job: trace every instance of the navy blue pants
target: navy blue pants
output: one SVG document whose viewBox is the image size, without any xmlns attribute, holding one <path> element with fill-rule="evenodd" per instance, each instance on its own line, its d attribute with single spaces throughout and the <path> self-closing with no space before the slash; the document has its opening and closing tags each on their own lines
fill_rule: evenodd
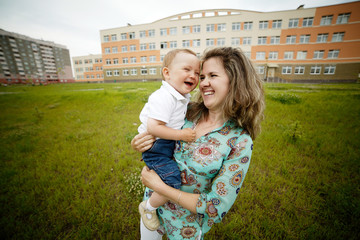
<svg viewBox="0 0 360 240">
<path fill-rule="evenodd" d="M 166 184 L 176 189 L 180 189 L 181 183 L 180 171 L 175 160 L 173 160 L 173 156 L 175 147 L 175 141 L 173 140 L 157 139 L 151 148 L 142 154 L 142 157 L 144 161 L 149 168 L 154 170 Z"/>
</svg>

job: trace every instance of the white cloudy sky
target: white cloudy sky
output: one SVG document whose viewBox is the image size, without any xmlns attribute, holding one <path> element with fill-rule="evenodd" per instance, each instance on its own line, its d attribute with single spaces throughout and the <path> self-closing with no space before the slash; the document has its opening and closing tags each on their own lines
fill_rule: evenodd
<svg viewBox="0 0 360 240">
<path fill-rule="evenodd" d="M 31 37 L 55 42 L 66 46 L 70 51 L 71 57 L 92 54 L 101 54 L 100 41 L 100 30 L 105 29 L 124 26 L 129 22 L 133 25 L 138 24 L 149 23 L 173 15 L 190 11 L 205 9 L 227 8 L 267 12 L 294 9 L 303 3 L 308 8 L 354 1 L 355 0 L 239 0 L 12 0 L 11 0 L 0 0 L 0 28 L 5 30 L 22 34 Z"/>
</svg>

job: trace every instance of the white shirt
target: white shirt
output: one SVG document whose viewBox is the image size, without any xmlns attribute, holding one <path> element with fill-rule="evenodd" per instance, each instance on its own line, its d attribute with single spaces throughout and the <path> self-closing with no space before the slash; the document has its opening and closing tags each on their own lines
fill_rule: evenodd
<svg viewBox="0 0 360 240">
<path fill-rule="evenodd" d="M 138 127 L 138 132 L 141 133 L 147 131 L 147 122 L 148 118 L 159 120 L 166 123 L 167 127 L 175 129 L 180 129 L 184 125 L 184 121 L 186 114 L 187 109 L 187 105 L 190 100 L 190 94 L 187 94 L 184 96 L 174 89 L 170 84 L 165 81 L 162 81 L 162 86 L 157 90 L 151 94 L 147 102 L 142 110 L 140 114 L 140 121 L 143 123 Z"/>
</svg>

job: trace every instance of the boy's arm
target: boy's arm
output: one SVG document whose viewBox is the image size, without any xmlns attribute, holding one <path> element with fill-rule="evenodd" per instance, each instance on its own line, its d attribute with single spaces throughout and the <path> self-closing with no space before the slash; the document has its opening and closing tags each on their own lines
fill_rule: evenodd
<svg viewBox="0 0 360 240">
<path fill-rule="evenodd" d="M 195 131 L 189 128 L 181 129 L 183 130 L 178 130 L 170 128 L 165 125 L 166 123 L 155 119 L 149 118 L 148 117 L 147 126 L 147 130 L 150 134 L 163 139 L 174 140 L 181 140 L 185 141 L 190 142 L 195 140 Z"/>
</svg>

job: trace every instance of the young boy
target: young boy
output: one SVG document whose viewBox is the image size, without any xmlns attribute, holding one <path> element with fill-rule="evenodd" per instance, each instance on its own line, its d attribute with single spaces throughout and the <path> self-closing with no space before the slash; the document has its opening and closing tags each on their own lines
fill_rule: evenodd
<svg viewBox="0 0 360 240">
<path fill-rule="evenodd" d="M 142 157 L 147 166 L 155 171 L 166 184 L 175 188 L 179 189 L 181 185 L 180 172 L 176 163 L 173 159 L 173 153 L 176 140 L 191 141 L 195 140 L 195 131 L 189 128 L 180 130 L 183 125 L 187 109 L 187 105 L 190 100 L 190 92 L 195 89 L 199 81 L 200 63 L 199 59 L 193 51 L 186 49 L 179 49 L 168 52 L 164 58 L 162 69 L 162 73 L 163 79 L 161 88 L 152 93 L 140 114 L 140 120 L 142 123 L 138 129 L 139 133 L 146 131 L 158 138 L 150 149 L 143 153 Z M 166 203 L 167 199 L 154 192 L 150 198 L 139 205 L 139 209 L 143 223 L 149 230 L 154 231 L 159 227 L 160 223 L 155 210 L 160 206 Z"/>
</svg>

